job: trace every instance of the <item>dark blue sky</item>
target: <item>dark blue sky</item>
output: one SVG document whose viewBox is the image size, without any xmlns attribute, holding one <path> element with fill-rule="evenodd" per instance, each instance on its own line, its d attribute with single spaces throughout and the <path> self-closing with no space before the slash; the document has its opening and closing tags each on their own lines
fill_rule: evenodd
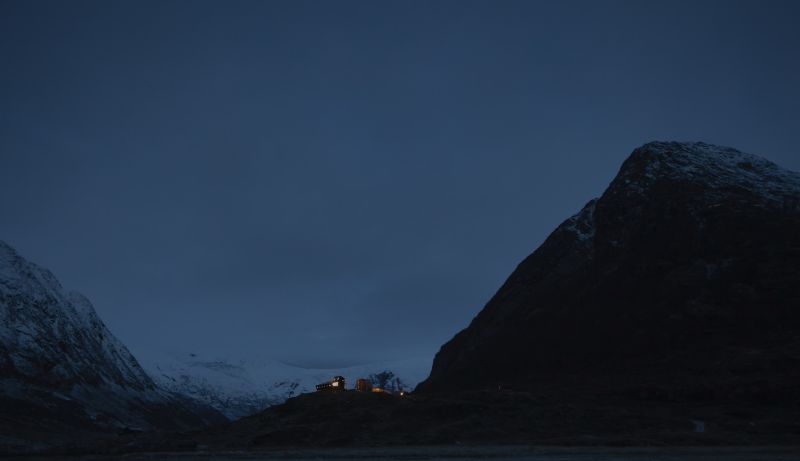
<svg viewBox="0 0 800 461">
<path fill-rule="evenodd" d="M 136 353 L 153 347 L 235 354 L 252 351 L 310 365 L 428 356 L 470 321 L 522 258 L 536 248 L 554 227 L 604 190 L 631 149 L 650 140 L 698 140 L 732 146 L 800 171 L 800 35 L 798 2 L 687 2 L 383 1 L 53 2 L 1 0 L 0 19 L 0 237 L 32 260 L 54 271 L 66 286 L 87 294 L 111 329 Z"/>
</svg>

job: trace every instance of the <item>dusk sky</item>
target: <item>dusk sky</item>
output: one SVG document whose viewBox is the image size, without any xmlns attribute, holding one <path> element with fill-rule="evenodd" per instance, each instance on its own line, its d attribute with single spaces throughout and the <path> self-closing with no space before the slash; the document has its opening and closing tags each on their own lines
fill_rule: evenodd
<svg viewBox="0 0 800 461">
<path fill-rule="evenodd" d="M 761 155 L 787 168 L 800 171 L 800 2 L 474 1 L 0 1 L 0 237 L 28 259 L 50 269 L 66 287 L 86 294 L 110 329 L 136 354 L 151 350 L 175 350 L 235 356 L 258 354 L 308 366 L 336 366 L 374 360 L 429 357 L 474 317 L 516 266 L 559 224 L 603 191 L 633 148 L 652 140 L 706 141 Z"/>
</svg>

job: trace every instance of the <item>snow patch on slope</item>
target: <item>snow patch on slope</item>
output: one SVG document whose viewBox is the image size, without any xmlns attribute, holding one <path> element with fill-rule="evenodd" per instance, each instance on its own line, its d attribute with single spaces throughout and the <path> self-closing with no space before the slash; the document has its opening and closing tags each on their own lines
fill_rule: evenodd
<svg viewBox="0 0 800 461">
<path fill-rule="evenodd" d="M 592 240 L 595 234 L 594 213 L 598 199 L 593 199 L 578 213 L 569 218 L 562 224 L 563 228 L 575 234 L 576 238 L 581 241 L 588 241 Z"/>
</svg>

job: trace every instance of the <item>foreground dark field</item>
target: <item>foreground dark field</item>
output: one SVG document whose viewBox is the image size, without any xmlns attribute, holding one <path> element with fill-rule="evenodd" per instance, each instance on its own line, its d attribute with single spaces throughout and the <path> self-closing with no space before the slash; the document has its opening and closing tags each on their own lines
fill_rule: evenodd
<svg viewBox="0 0 800 461">
<path fill-rule="evenodd" d="M 159 460 L 174 461 L 191 460 L 214 461 L 241 460 L 336 460 L 340 461 L 355 460 L 459 460 L 464 461 L 489 459 L 519 461 L 718 461 L 800 461 L 800 447 L 705 447 L 641 448 L 637 447 L 617 448 L 585 448 L 501 446 L 497 447 L 447 447 L 373 448 L 364 449 L 352 448 L 318 450 L 312 449 L 294 449 L 259 452 L 223 452 L 145 453 L 122 455 L 112 458 L 105 456 L 59 457 L 26 457 L 17 459 L 57 461 L 80 460 L 97 461 L 109 459 L 118 459 L 132 461 L 152 461 Z"/>
<path fill-rule="evenodd" d="M 794 446 L 800 444 L 800 420 L 794 398 L 785 397 L 783 405 L 772 402 L 717 400 L 699 400 L 691 394 L 643 395 L 638 388 L 625 389 L 622 384 L 600 389 L 600 382 L 592 382 L 593 391 L 584 387 L 544 389 L 539 392 L 507 391 L 480 391 L 455 393 L 448 395 L 414 395 L 401 397 L 353 392 L 305 394 L 224 427 L 164 438 L 134 438 L 130 446 L 146 452 L 162 448 L 182 450 L 186 447 L 207 448 L 221 451 L 242 449 L 259 450 L 281 447 L 454 446 L 462 445 L 591 446 Z"/>
<path fill-rule="evenodd" d="M 627 457 L 624 447 L 663 447 L 658 456 L 671 456 L 676 447 L 697 447 L 689 452 L 677 451 L 675 456 L 707 456 L 711 459 L 727 459 L 713 456 L 721 451 L 737 456 L 753 452 L 753 447 L 800 447 L 800 417 L 794 393 L 772 392 L 781 399 L 758 400 L 759 394 L 737 400 L 710 397 L 691 389 L 681 392 L 651 386 L 644 388 L 596 382 L 583 386 L 534 391 L 477 391 L 434 395 L 414 394 L 404 397 L 354 391 L 304 394 L 235 422 L 198 431 L 153 433 L 121 432 L 92 433 L 73 431 L 71 437 L 42 437 L 40 432 L 32 432 L 27 439 L 8 440 L 0 445 L 0 453 L 31 454 L 98 454 L 97 460 L 120 456 L 126 459 L 179 459 L 240 459 L 287 456 L 302 457 L 318 454 L 340 453 L 345 457 L 371 450 L 365 459 L 386 452 L 385 459 L 394 456 L 429 458 L 453 451 L 441 448 L 429 455 L 427 450 L 408 447 L 455 447 L 457 456 L 539 456 L 541 452 L 500 451 L 481 447 L 574 447 L 569 456 L 587 453 L 599 457 L 597 447 L 619 447 Z M 789 459 L 800 461 L 800 450 L 775 448 L 775 453 L 794 454 Z M 141 455 L 137 453 L 184 453 L 179 455 Z M 772 459 L 763 457 L 735 459 Z M 0 443 L 5 431 L 0 430 Z"/>
</svg>

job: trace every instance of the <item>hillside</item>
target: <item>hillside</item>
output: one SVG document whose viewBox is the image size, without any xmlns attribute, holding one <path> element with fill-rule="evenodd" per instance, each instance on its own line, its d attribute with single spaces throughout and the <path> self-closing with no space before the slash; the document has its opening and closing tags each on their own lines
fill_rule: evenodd
<svg viewBox="0 0 800 461">
<path fill-rule="evenodd" d="M 224 421 L 219 413 L 161 389 L 156 385 L 126 348 L 105 326 L 88 300 L 79 293 L 65 291 L 52 273 L 26 260 L 7 244 L 0 242 L 0 410 L 0 447 L 9 451 L 44 448 L 51 444 L 76 443 L 79 438 L 94 438 L 98 432 L 173 430 L 193 429 Z"/>
</svg>

